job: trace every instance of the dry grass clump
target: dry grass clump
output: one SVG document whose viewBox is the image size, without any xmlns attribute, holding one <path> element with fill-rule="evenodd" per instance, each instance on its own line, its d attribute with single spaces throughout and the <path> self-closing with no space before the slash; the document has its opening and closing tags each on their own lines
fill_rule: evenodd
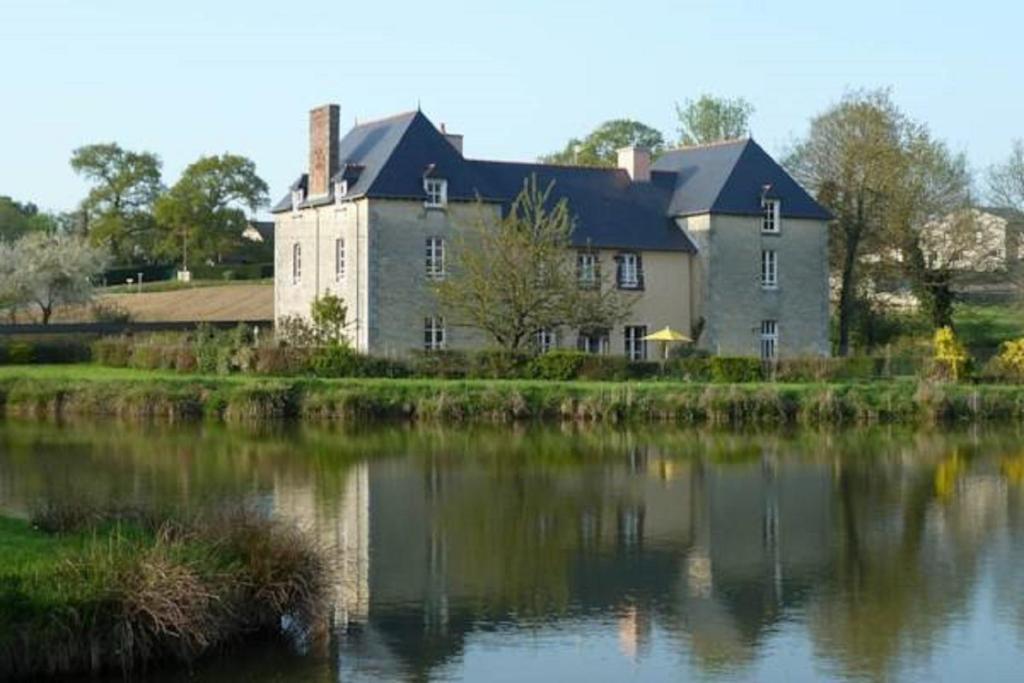
<svg viewBox="0 0 1024 683">
<path fill-rule="evenodd" d="M 50 505 L 35 517 L 42 525 L 22 530 L 26 547 L 43 539 L 52 543 L 45 553 L 21 553 L 17 562 L 0 566 L 0 679 L 94 673 L 119 669 L 126 678 L 149 665 L 192 662 L 251 633 L 281 633 L 285 623 L 302 632 L 322 625 L 329 600 L 331 569 L 325 550 L 301 530 L 243 509 L 192 518 L 162 516 L 147 510 L 96 511 L 82 505 L 66 512 Z"/>
</svg>

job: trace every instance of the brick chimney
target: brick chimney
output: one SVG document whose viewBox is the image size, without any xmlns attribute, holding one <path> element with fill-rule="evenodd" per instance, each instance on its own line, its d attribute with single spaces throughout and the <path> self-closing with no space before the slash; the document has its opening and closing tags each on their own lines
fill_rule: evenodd
<svg viewBox="0 0 1024 683">
<path fill-rule="evenodd" d="M 339 170 L 338 150 L 340 121 L 340 107 L 335 104 L 329 104 L 310 110 L 310 124 L 309 173 L 308 196 L 313 197 L 325 196 L 329 193 L 331 179 Z"/>
<path fill-rule="evenodd" d="M 650 152 L 646 149 L 634 146 L 631 146 L 618 149 L 618 167 L 626 171 L 634 182 L 649 182 L 651 178 L 651 159 Z"/>
<path fill-rule="evenodd" d="M 452 146 L 457 150 L 461 156 L 463 153 L 463 146 L 464 136 L 461 134 L 456 134 L 447 132 L 445 124 L 441 122 L 441 132 Z"/>
</svg>

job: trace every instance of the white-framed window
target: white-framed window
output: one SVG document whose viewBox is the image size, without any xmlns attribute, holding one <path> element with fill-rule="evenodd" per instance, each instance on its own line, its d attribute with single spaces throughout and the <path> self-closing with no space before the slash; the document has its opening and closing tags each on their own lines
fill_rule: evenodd
<svg viewBox="0 0 1024 683">
<path fill-rule="evenodd" d="M 301 244 L 297 242 L 293 243 L 292 252 L 292 280 L 293 284 L 297 284 L 301 282 L 302 266 L 302 261 Z"/>
<path fill-rule="evenodd" d="M 646 325 L 628 325 L 624 327 L 624 344 L 626 357 L 631 361 L 642 361 L 647 359 L 647 343 L 644 339 L 648 334 Z"/>
<path fill-rule="evenodd" d="M 427 351 L 443 350 L 446 345 L 446 334 L 444 318 L 439 316 L 429 316 L 424 318 L 424 349 Z"/>
<path fill-rule="evenodd" d="M 637 289 L 642 287 L 643 278 L 641 258 L 639 254 L 632 252 L 627 252 L 618 255 L 618 287 L 624 289 Z"/>
<path fill-rule="evenodd" d="M 760 348 L 761 356 L 762 360 L 773 360 L 777 357 L 778 343 L 778 325 L 776 320 L 763 320 L 761 323 Z"/>
<path fill-rule="evenodd" d="M 300 206 L 304 198 L 302 189 L 294 189 L 291 194 L 291 199 L 292 211 L 296 212 L 299 210 Z"/>
<path fill-rule="evenodd" d="M 443 279 L 445 275 L 445 246 L 444 239 L 440 237 L 434 236 L 426 238 L 425 249 L 425 259 L 426 275 L 428 279 L 437 280 Z"/>
<path fill-rule="evenodd" d="M 447 203 L 447 180 L 438 178 L 424 178 L 424 191 L 426 195 L 425 206 L 433 208 L 445 207 Z"/>
<path fill-rule="evenodd" d="M 762 200 L 762 227 L 761 229 L 763 233 L 776 233 L 780 232 L 781 224 L 781 201 L 777 199 L 770 199 L 766 198 Z"/>
<path fill-rule="evenodd" d="M 334 189 L 335 191 L 335 200 L 339 202 L 347 195 L 348 191 L 348 181 L 346 180 L 335 181 Z"/>
<path fill-rule="evenodd" d="M 577 272 L 580 285 L 586 287 L 596 286 L 599 280 L 598 261 L 598 257 L 595 252 L 587 251 L 580 251 L 577 256 Z"/>
<path fill-rule="evenodd" d="M 346 266 L 345 257 L 345 241 L 342 237 L 335 240 L 335 274 L 336 280 L 340 281 L 344 279 Z"/>
<path fill-rule="evenodd" d="M 585 332 L 581 331 L 577 338 L 577 350 L 588 353 L 595 354 L 606 354 L 610 346 L 609 337 L 607 331 L 593 331 Z"/>
<path fill-rule="evenodd" d="M 557 335 L 555 330 L 549 328 L 536 331 L 535 342 L 537 352 L 543 354 L 557 348 Z"/>
<path fill-rule="evenodd" d="M 778 264 L 776 251 L 772 250 L 762 250 L 761 269 L 761 285 L 763 289 L 776 289 L 778 286 Z"/>
</svg>

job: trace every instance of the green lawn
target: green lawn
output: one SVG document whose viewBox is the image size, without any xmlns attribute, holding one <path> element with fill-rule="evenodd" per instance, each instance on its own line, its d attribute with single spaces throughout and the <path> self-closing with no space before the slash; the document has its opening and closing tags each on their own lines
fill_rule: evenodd
<svg viewBox="0 0 1024 683">
<path fill-rule="evenodd" d="M 242 285 L 273 285 L 273 278 L 266 279 L 232 280 L 217 279 L 203 280 L 194 280 L 190 282 L 180 282 L 176 280 L 169 280 L 149 282 L 144 282 L 141 288 L 142 292 L 157 292 L 174 291 L 197 288 Z M 97 293 L 133 293 L 139 291 L 139 286 L 135 284 L 123 284 L 98 289 Z"/>
<path fill-rule="evenodd" d="M 956 309 L 954 320 L 957 333 L 965 344 L 972 349 L 986 349 L 994 352 L 1003 342 L 1024 337 L 1024 307 L 1013 305 L 980 305 L 960 304 Z"/>
</svg>

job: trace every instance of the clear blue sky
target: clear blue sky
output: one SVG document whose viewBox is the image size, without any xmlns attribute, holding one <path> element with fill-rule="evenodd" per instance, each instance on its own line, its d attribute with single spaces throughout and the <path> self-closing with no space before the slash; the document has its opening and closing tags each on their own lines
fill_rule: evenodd
<svg viewBox="0 0 1024 683">
<path fill-rule="evenodd" d="M 890 86 L 899 105 L 968 156 L 976 171 L 1007 156 L 1012 139 L 1024 137 L 1024 3 L 992 0 L 959 1 L 681 0 L 577 0 L 291 2 L 287 1 L 0 0 L 0 192 L 56 211 L 74 207 L 86 188 L 67 165 L 73 147 L 112 139 L 129 148 L 155 151 L 164 161 L 165 182 L 172 183 L 184 166 L 200 155 L 228 151 L 252 157 L 277 199 L 306 164 L 308 109 L 324 102 L 341 103 L 343 124 L 415 108 L 418 99 L 428 117 L 466 135 L 466 154 L 483 158 L 531 160 L 610 118 L 630 116 L 674 134 L 674 102 L 706 92 L 747 98 L 758 108 L 752 120 L 754 137 L 776 154 L 806 131 L 808 120 L 851 88 Z"/>
</svg>

